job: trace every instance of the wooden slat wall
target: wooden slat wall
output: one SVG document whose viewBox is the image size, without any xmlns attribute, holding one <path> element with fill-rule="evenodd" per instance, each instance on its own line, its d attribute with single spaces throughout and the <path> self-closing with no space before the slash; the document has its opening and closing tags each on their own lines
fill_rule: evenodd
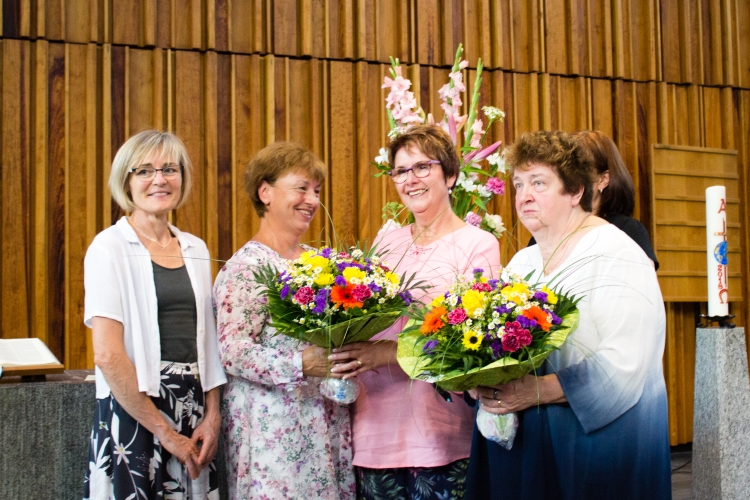
<svg viewBox="0 0 750 500">
<path fill-rule="evenodd" d="M 226 259 L 256 231 L 259 224 L 243 191 L 244 164 L 261 147 L 276 140 L 295 140 L 312 149 L 328 163 L 331 175 L 323 194 L 333 225 L 321 211 L 305 239 L 314 242 L 336 236 L 348 240 L 373 238 L 381 222 L 380 206 L 397 197 L 385 179 L 373 179 L 370 163 L 384 143 L 387 128 L 380 86 L 391 56 L 402 59 L 425 109 L 438 110 L 437 91 L 445 81 L 458 43 L 463 42 L 472 66 L 480 55 L 487 69 L 481 103 L 497 105 L 507 112 L 506 122 L 495 128 L 492 139 L 509 142 L 525 130 L 597 128 L 613 136 L 637 185 L 637 216 L 650 228 L 650 148 L 652 143 L 738 149 L 740 205 L 746 206 L 750 157 L 750 20 L 750 6 L 745 0 L 206 0 L 0 0 L 0 317 L 3 337 L 40 336 L 69 368 L 92 367 L 91 339 L 82 323 L 83 305 L 82 260 L 91 238 L 122 215 L 110 200 L 106 185 L 112 156 L 127 137 L 147 127 L 173 130 L 185 140 L 196 167 L 195 190 L 188 204 L 173 216 L 179 226 L 204 238 L 216 259 Z M 694 305 L 668 304 L 668 337 L 665 366 L 669 389 L 672 443 L 691 441 Z M 516 223 L 510 194 L 493 206 L 521 242 L 528 240 L 528 233 Z M 742 274 L 748 277 L 748 210 L 741 210 Z M 502 255 L 510 257 L 518 244 L 504 241 Z M 744 305 L 732 304 L 744 325 Z"/>
</svg>

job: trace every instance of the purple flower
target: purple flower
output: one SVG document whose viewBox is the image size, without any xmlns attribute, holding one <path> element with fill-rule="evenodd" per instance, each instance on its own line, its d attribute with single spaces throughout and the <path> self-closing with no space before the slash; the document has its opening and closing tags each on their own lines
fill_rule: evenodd
<svg viewBox="0 0 750 500">
<path fill-rule="evenodd" d="M 439 342 L 436 339 L 432 339 L 427 341 L 423 347 L 423 351 L 427 354 L 434 354 L 434 350 L 437 346 Z"/>
<path fill-rule="evenodd" d="M 347 286 L 347 284 L 346 280 L 344 276 L 338 275 L 337 277 L 336 275 L 334 282 L 336 286 L 342 287 L 342 288 Z"/>
<path fill-rule="evenodd" d="M 495 309 L 495 311 L 502 315 L 503 314 L 508 314 L 512 312 L 512 309 L 508 307 L 505 305 L 501 305 Z"/>
<path fill-rule="evenodd" d="M 533 294 L 533 298 L 541 302 L 546 302 L 548 297 L 548 294 L 542 291 L 537 291 Z"/>
<path fill-rule="evenodd" d="M 381 292 L 382 290 L 383 289 L 374 283 L 371 283 L 368 285 L 371 291 L 376 294 Z"/>
<path fill-rule="evenodd" d="M 277 280 L 280 283 L 287 283 L 292 280 L 291 276 L 287 271 L 283 271 L 279 276 Z"/>
<path fill-rule="evenodd" d="M 492 350 L 492 355 L 494 359 L 499 359 L 505 352 L 503 348 L 502 349 L 502 344 L 500 340 L 496 340 L 492 342 L 490 346 Z"/>
<path fill-rule="evenodd" d="M 343 270 L 349 267 L 355 267 L 361 270 L 365 270 L 365 266 L 355 262 L 341 262 L 336 264 L 339 271 L 343 273 Z"/>
<path fill-rule="evenodd" d="M 312 309 L 312 313 L 317 314 L 323 314 L 325 310 L 328 301 L 328 297 L 329 289 L 325 288 L 321 288 L 317 293 L 314 299 L 315 305 L 316 306 Z"/>
<path fill-rule="evenodd" d="M 474 268 L 472 272 L 474 275 L 479 274 L 481 278 L 481 276 L 484 272 L 485 271 L 481 268 Z"/>
<path fill-rule="evenodd" d="M 552 319 L 551 323 L 554 325 L 558 325 L 562 323 L 562 319 L 555 314 L 555 313 L 551 311 L 546 311 L 551 315 Z"/>
<path fill-rule="evenodd" d="M 505 182 L 502 180 L 494 177 L 490 177 L 487 181 L 485 186 L 487 190 L 496 195 L 503 195 L 505 191 Z"/>
<path fill-rule="evenodd" d="M 404 291 L 399 293 L 400 297 L 407 306 L 411 304 L 413 302 L 413 298 L 410 292 L 411 291 L 406 290 Z"/>
<path fill-rule="evenodd" d="M 468 212 L 464 218 L 464 221 L 468 224 L 473 226 L 478 227 L 480 226 L 482 221 L 482 217 L 477 214 L 473 212 Z"/>
<path fill-rule="evenodd" d="M 491 286 L 492 290 L 494 290 L 496 289 L 499 282 L 499 280 L 495 279 L 489 279 L 487 283 Z"/>
<path fill-rule="evenodd" d="M 328 247 L 326 247 L 321 250 L 320 255 L 325 258 L 328 259 L 331 257 L 332 253 L 332 249 Z"/>
<path fill-rule="evenodd" d="M 280 292 L 280 297 L 283 301 L 284 300 L 289 296 L 290 292 L 291 292 L 289 284 L 285 284 L 282 288 Z"/>
<path fill-rule="evenodd" d="M 527 316 L 520 315 L 516 318 L 518 322 L 518 323 L 524 328 L 530 329 L 536 327 L 538 324 L 536 320 L 525 317 Z"/>
</svg>

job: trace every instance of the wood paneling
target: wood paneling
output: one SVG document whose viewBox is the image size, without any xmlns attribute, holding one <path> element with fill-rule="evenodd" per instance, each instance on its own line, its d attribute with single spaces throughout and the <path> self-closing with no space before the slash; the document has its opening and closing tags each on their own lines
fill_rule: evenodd
<svg viewBox="0 0 750 500">
<path fill-rule="evenodd" d="M 493 104 L 507 111 L 506 121 L 492 130 L 492 139 L 509 143 L 526 130 L 599 128 L 614 138 L 637 186 L 636 216 L 650 227 L 653 164 L 649 154 L 652 143 L 738 150 L 738 206 L 745 207 L 750 181 L 750 31 L 750 5 L 742 0 L 227 0 L 0 0 L 0 239 L 0 308 L 3 337 L 41 337 L 68 368 L 92 367 L 91 339 L 82 324 L 82 260 L 93 236 L 121 216 L 106 187 L 112 157 L 128 136 L 149 127 L 176 131 L 185 141 L 195 165 L 194 193 L 172 220 L 206 240 L 217 267 L 254 234 L 259 223 L 244 192 L 243 169 L 253 154 L 272 141 L 291 140 L 309 147 L 329 165 L 329 178 L 323 193 L 324 205 L 304 239 L 309 242 L 371 240 L 381 223 L 381 205 L 398 197 L 386 179 L 373 179 L 371 161 L 386 142 L 387 127 L 381 85 L 391 55 L 401 60 L 423 108 L 442 117 L 436 91 L 445 83 L 458 43 L 463 42 L 472 69 L 480 56 L 486 68 L 480 105 Z M 692 439 L 692 353 L 695 305 L 668 304 L 668 338 L 665 361 L 673 445 Z M 511 192 L 493 202 L 491 210 L 501 215 L 514 239 L 503 239 L 502 254 L 506 261 L 530 234 L 516 222 Z M 741 229 L 730 242 L 741 251 L 737 271 L 748 277 L 749 211 L 739 210 Z M 733 303 L 740 325 L 745 323 L 745 306 Z M 473 82 L 475 71 L 467 69 L 463 78 Z M 742 279 L 742 295 L 747 297 L 747 279 Z"/>
<path fill-rule="evenodd" d="M 450 66 L 458 43 L 463 42 L 471 65 L 481 56 L 486 68 L 558 74 L 750 88 L 750 33 L 744 27 L 750 24 L 750 4 L 741 0 L 325 0 L 0 0 L 1 36 L 78 43 L 109 44 L 170 49 L 192 49 L 249 54 L 268 54 L 325 59 L 362 60 L 385 63 L 390 55 L 410 64 Z"/>
</svg>

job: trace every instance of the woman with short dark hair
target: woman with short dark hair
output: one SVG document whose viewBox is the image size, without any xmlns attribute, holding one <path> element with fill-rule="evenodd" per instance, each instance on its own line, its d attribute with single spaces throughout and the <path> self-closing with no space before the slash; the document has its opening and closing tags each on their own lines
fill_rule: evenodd
<svg viewBox="0 0 750 500">
<path fill-rule="evenodd" d="M 594 499 L 671 498 L 671 486 L 666 391 L 662 370 L 665 335 L 665 311 L 653 264 L 638 245 L 620 230 L 592 213 L 593 178 L 596 174 L 592 155 L 580 142 L 563 132 L 524 133 L 506 152 L 506 163 L 511 167 L 516 210 L 521 223 L 532 233 L 538 244 L 520 250 L 506 267 L 536 283 L 579 296 L 579 325 L 560 349 L 553 352 L 537 372 L 506 384 L 478 388 L 474 394 L 487 412 L 499 414 L 518 412 L 520 426 L 511 451 L 486 440 L 475 427 L 469 471 L 467 497 L 479 499 Z"/>
</svg>

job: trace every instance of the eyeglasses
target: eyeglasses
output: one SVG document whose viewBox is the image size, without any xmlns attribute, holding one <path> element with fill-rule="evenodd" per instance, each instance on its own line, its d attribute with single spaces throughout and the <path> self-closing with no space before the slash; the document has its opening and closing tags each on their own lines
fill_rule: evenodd
<svg viewBox="0 0 750 500">
<path fill-rule="evenodd" d="M 409 171 L 413 172 L 414 176 L 418 178 L 423 178 L 428 176 L 431 170 L 431 165 L 441 163 L 437 160 L 428 160 L 419 162 L 418 162 L 407 168 L 400 168 L 392 169 L 389 174 L 394 183 L 400 184 L 406 181 Z"/>
<path fill-rule="evenodd" d="M 182 166 L 177 164 L 166 164 L 160 170 L 149 165 L 143 165 L 129 170 L 130 173 L 134 174 L 136 179 L 144 181 L 150 181 L 154 179 L 157 172 L 162 172 L 163 177 L 167 179 L 175 178 L 182 174 Z"/>
</svg>

